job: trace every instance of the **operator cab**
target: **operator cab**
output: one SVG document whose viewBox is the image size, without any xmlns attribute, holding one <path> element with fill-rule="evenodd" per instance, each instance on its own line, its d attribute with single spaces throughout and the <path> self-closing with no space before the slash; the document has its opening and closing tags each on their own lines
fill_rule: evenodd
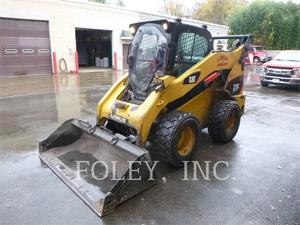
<svg viewBox="0 0 300 225">
<path fill-rule="evenodd" d="M 187 70 L 200 61 L 213 50 L 213 41 L 210 32 L 204 27 L 198 27 L 182 23 L 180 19 L 176 20 L 160 20 L 137 23 L 130 25 L 130 31 L 134 36 L 134 38 L 129 49 L 127 61 L 129 66 L 129 84 L 133 93 L 135 98 L 141 100 L 145 99 L 153 89 L 151 86 L 155 76 L 171 75 L 178 77 Z"/>
</svg>

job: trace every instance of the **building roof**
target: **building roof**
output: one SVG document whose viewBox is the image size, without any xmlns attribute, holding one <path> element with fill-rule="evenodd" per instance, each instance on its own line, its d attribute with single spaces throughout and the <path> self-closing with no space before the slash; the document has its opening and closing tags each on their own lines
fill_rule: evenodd
<svg viewBox="0 0 300 225">
<path fill-rule="evenodd" d="M 133 35 L 128 31 L 126 30 L 122 30 L 120 37 L 121 40 L 132 40 L 133 39 Z"/>
</svg>

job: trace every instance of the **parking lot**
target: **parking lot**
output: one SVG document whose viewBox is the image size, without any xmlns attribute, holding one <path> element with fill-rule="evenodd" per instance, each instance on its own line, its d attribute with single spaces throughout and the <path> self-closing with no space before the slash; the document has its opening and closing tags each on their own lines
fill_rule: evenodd
<svg viewBox="0 0 300 225">
<path fill-rule="evenodd" d="M 204 129 L 200 148 L 194 158 L 201 163 L 223 161 L 229 162 L 229 166 L 221 169 L 220 174 L 230 176 L 226 181 L 220 181 L 213 179 L 207 181 L 203 179 L 182 181 L 184 171 L 172 169 L 161 163 L 158 168 L 158 176 L 167 179 L 160 179 L 159 184 L 119 206 L 114 213 L 100 219 L 66 186 L 47 168 L 42 168 L 38 156 L 37 142 L 46 137 L 64 121 L 72 117 L 91 121 L 95 121 L 95 111 L 97 103 L 112 84 L 121 74 L 110 71 L 75 75 L 12 77 L 0 79 L 0 183 L 0 212 L 1 224 L 43 225 L 88 224 L 200 224 L 288 224 L 293 225 L 300 224 L 300 150 L 299 146 L 300 128 L 300 93 L 293 89 L 282 87 L 274 87 L 264 88 L 260 86 L 255 66 L 247 68 L 245 76 L 246 107 L 239 131 L 234 141 L 225 145 L 216 145 L 209 137 Z"/>
</svg>

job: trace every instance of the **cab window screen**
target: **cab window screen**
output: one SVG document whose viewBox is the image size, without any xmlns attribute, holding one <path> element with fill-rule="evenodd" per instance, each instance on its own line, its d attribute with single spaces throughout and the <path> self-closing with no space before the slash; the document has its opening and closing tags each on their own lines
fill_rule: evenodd
<svg viewBox="0 0 300 225">
<path fill-rule="evenodd" d="M 208 42 L 206 38 L 198 34 L 189 32 L 184 32 L 179 35 L 177 50 L 174 67 L 175 71 L 175 72 L 178 76 L 187 70 L 192 66 L 203 59 L 206 55 L 208 51 Z"/>
<path fill-rule="evenodd" d="M 202 60 L 205 56 L 208 50 L 208 44 L 207 39 L 197 34 L 196 33 L 195 38 L 192 57 L 192 62 L 197 63 L 197 62 Z"/>
<path fill-rule="evenodd" d="M 139 48 L 138 56 L 138 60 L 152 60 L 155 55 L 157 46 L 158 38 L 156 35 L 146 34 L 144 34 Z"/>
</svg>

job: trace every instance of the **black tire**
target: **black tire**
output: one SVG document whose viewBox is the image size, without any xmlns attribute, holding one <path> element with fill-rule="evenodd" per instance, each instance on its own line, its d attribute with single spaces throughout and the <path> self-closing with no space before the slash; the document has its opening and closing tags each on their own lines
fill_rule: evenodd
<svg viewBox="0 0 300 225">
<path fill-rule="evenodd" d="M 262 87 L 268 87 L 269 83 L 261 80 L 260 82 Z"/>
<path fill-rule="evenodd" d="M 254 57 L 253 60 L 254 63 L 260 63 L 261 62 L 259 58 L 260 57 Z"/>
<path fill-rule="evenodd" d="M 184 112 L 178 111 L 174 111 L 169 113 L 162 116 L 157 122 L 152 132 L 151 138 L 154 150 L 159 153 L 167 163 L 174 167 L 183 167 L 183 161 L 189 161 L 195 152 L 199 142 L 200 132 L 200 124 L 197 118 L 191 113 Z M 193 134 L 193 143 L 192 147 L 188 150 L 186 155 L 180 155 L 180 151 L 178 151 L 178 142 L 180 141 L 182 134 L 185 129 L 190 129 Z"/>
<path fill-rule="evenodd" d="M 214 107 L 209 117 L 208 124 L 208 131 L 213 140 L 219 143 L 227 143 L 231 141 L 235 136 L 238 130 L 240 122 L 241 112 L 239 105 L 234 101 L 229 100 L 225 100 L 217 103 Z M 228 123 L 231 119 L 234 121 L 233 124 L 230 124 L 231 128 L 228 128 Z"/>
</svg>

